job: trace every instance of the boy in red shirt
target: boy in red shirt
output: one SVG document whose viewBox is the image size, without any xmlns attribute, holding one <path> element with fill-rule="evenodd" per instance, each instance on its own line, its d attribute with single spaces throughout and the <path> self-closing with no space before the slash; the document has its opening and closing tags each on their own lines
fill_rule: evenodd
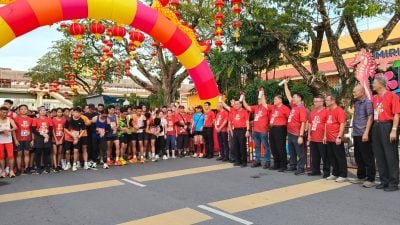
<svg viewBox="0 0 400 225">
<path fill-rule="evenodd" d="M 213 158 L 214 154 L 214 131 L 213 129 L 215 120 L 215 116 L 214 112 L 210 109 L 211 104 L 210 102 L 206 102 L 204 103 L 205 115 L 205 120 L 203 129 L 203 133 L 206 150 L 206 155 L 203 157 L 209 159 Z"/>
<path fill-rule="evenodd" d="M 14 142 L 18 152 L 17 159 L 17 166 L 18 170 L 16 175 L 19 176 L 22 170 L 22 155 L 24 158 L 24 167 L 23 172 L 26 174 L 30 173 L 29 165 L 30 159 L 30 154 L 31 146 L 33 145 L 32 138 L 31 128 L 33 120 L 32 118 L 28 116 L 28 105 L 19 105 L 19 115 L 15 118 L 15 122 L 17 126 L 17 129 L 15 133 L 15 137 Z"/>
</svg>

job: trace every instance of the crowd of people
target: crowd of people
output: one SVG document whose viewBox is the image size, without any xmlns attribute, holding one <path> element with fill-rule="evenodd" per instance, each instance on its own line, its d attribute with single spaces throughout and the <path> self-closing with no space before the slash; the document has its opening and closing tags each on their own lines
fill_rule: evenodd
<svg viewBox="0 0 400 225">
<path fill-rule="evenodd" d="M 232 100 L 229 105 L 222 101 L 217 104 L 217 110 L 213 111 L 209 102 L 186 111 L 183 105 L 174 104 L 150 111 L 146 106 L 134 107 L 125 107 L 88 104 L 83 108 L 58 108 L 50 111 L 41 106 L 36 113 L 32 113 L 25 104 L 14 109 L 12 100 L 6 100 L 0 110 L 0 177 L 14 177 L 22 174 L 58 172 L 64 170 L 90 169 L 100 166 L 107 170 L 111 165 L 122 166 L 128 163 L 142 163 L 186 156 L 212 159 L 214 155 L 214 132 L 216 132 L 220 151 L 217 160 L 228 161 L 237 166 L 246 167 L 248 159 L 248 139 L 251 138 L 255 146 L 255 159 L 251 166 L 291 173 L 298 176 L 305 174 L 306 154 L 305 148 L 310 147 L 312 159 L 310 176 L 321 176 L 325 179 L 340 182 L 348 181 L 346 153 L 344 146 L 344 135 L 347 119 L 345 110 L 338 105 L 334 95 L 314 96 L 312 110 L 308 111 L 304 105 L 302 94 L 290 92 L 286 80 L 284 84 L 286 98 L 290 102 L 289 106 L 283 104 L 283 95 L 274 96 L 273 104 L 268 104 L 263 93 L 259 94 L 258 105 L 250 106 L 242 95 L 239 100 Z M 354 152 L 357 165 L 357 178 L 350 181 L 359 184 L 367 188 L 374 187 L 388 191 L 398 190 L 399 176 L 398 134 L 397 130 L 400 111 L 400 103 L 398 97 L 386 89 L 387 80 L 383 77 L 376 77 L 373 83 L 375 94 L 371 101 L 366 97 L 363 86 L 356 85 L 353 91 L 354 99 L 353 137 L 354 141 Z M 375 181 L 376 174 L 375 161 L 382 182 L 376 186 Z M 264 154 L 261 160 L 261 145 L 264 149 Z M 286 149 L 287 145 L 289 152 L 289 161 Z"/>
</svg>

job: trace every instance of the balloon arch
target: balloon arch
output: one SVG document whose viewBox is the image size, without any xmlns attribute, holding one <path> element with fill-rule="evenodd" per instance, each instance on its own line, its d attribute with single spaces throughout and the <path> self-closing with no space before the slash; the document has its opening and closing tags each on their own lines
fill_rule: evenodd
<svg viewBox="0 0 400 225">
<path fill-rule="evenodd" d="M 177 57 L 190 75 L 195 85 L 201 99 L 209 99 L 218 96 L 219 92 L 213 73 L 208 64 L 197 43 L 194 43 L 189 36 L 173 23 L 160 13 L 148 6 L 137 0 L 54 0 L 50 1 L 40 0 L 18 0 L 0 8 L 0 48 L 14 39 L 39 27 L 66 20 L 82 19 L 87 18 L 99 20 L 103 19 L 107 20 L 111 20 L 120 24 L 125 24 L 138 29 L 148 34 L 155 40 L 161 43 Z"/>
</svg>

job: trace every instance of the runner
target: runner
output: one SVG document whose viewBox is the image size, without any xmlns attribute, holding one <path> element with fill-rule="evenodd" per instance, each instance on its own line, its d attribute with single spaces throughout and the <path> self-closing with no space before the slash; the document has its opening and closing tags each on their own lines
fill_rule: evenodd
<svg viewBox="0 0 400 225">
<path fill-rule="evenodd" d="M 32 138 L 31 128 L 33 120 L 32 118 L 28 116 L 28 105 L 19 105 L 19 115 L 15 118 L 15 122 L 17 126 L 16 134 L 16 138 L 14 139 L 14 143 L 17 148 L 18 153 L 17 158 L 17 167 L 18 169 L 16 174 L 18 177 L 21 173 L 21 171 L 25 174 L 30 174 L 30 152 L 32 148 L 33 143 Z M 22 170 L 22 162 L 24 165 L 24 169 Z"/>
<path fill-rule="evenodd" d="M 15 175 L 13 168 L 14 166 L 14 158 L 13 139 L 13 135 L 15 140 L 15 138 L 14 131 L 18 129 L 16 125 L 12 119 L 8 117 L 9 108 L 8 108 L 4 106 L 1 107 L 0 108 L 0 163 L 1 171 L 0 178 L 4 178 L 6 177 L 5 166 L 5 154 L 7 154 L 7 156 L 9 163 L 10 170 L 9 171 L 9 177 L 14 179 Z"/>
</svg>

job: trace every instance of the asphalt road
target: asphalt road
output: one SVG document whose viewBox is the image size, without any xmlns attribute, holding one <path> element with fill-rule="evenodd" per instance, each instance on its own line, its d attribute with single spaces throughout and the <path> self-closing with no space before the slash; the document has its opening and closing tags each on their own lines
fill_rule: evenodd
<svg viewBox="0 0 400 225">
<path fill-rule="evenodd" d="M 22 176 L 15 179 L 0 179 L 0 225 L 42 225 L 67 224 L 77 225 L 102 224 L 107 225 L 131 222 L 132 224 L 175 225 L 232 225 L 236 224 L 283 225 L 302 224 L 306 225 L 335 224 L 368 225 L 400 225 L 400 192 L 387 193 L 381 190 L 363 188 L 357 185 L 347 184 L 341 186 L 332 181 L 323 181 L 314 177 L 302 176 L 261 169 L 231 167 L 214 160 L 185 158 L 141 165 L 137 164 L 105 170 L 90 171 L 64 172 L 56 174 Z M 222 216 L 198 207 L 202 205 L 228 214 Z M 229 200 L 243 197 L 235 201 L 219 202 L 223 200 Z M 145 185 L 145 187 L 136 186 L 134 182 Z M 205 171 L 197 171 L 197 168 L 204 168 Z M 142 177 L 145 175 L 156 175 L 153 177 Z M 169 171 L 178 171 L 171 173 L 164 173 Z"/>
</svg>

